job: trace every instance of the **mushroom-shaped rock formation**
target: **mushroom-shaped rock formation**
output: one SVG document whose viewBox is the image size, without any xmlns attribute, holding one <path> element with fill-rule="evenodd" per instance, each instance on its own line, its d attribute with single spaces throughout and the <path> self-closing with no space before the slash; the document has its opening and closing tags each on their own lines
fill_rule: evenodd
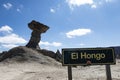
<svg viewBox="0 0 120 80">
<path fill-rule="evenodd" d="M 40 49 L 39 45 L 38 45 L 41 39 L 41 34 L 46 32 L 49 28 L 49 27 L 45 25 L 34 20 L 32 21 L 29 23 L 28 22 L 28 27 L 32 30 L 31 37 L 27 45 L 26 46 L 26 47 L 31 48 Z"/>
</svg>

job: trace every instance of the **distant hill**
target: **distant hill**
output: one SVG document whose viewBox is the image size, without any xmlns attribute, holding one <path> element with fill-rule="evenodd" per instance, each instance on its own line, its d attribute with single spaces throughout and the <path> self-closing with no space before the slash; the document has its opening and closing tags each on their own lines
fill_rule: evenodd
<svg viewBox="0 0 120 80">
<path fill-rule="evenodd" d="M 115 46 L 111 48 L 115 48 L 114 49 L 116 55 L 116 58 L 120 59 L 120 46 Z"/>
</svg>

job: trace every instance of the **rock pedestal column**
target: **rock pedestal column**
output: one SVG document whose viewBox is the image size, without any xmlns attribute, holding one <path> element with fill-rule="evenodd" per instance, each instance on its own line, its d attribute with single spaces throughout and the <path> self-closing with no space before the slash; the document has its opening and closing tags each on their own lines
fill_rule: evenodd
<svg viewBox="0 0 120 80">
<path fill-rule="evenodd" d="M 49 27 L 45 25 L 34 20 L 32 21 L 29 23 L 28 22 L 28 27 L 32 30 L 31 37 L 27 45 L 26 46 L 26 47 L 31 48 L 40 49 L 39 44 L 39 43 L 41 39 L 41 34 L 46 32 L 49 28 Z"/>
</svg>

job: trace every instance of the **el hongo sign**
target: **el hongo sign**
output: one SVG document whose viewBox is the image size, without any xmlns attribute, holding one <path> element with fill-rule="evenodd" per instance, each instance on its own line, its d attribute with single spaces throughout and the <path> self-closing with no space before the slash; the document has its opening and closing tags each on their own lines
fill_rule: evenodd
<svg viewBox="0 0 120 80">
<path fill-rule="evenodd" d="M 115 64 L 115 54 L 113 48 L 64 48 L 66 49 L 62 49 L 63 61 L 63 66 L 74 65 L 92 65 L 90 64 L 95 65 L 102 65 L 111 64 Z"/>
</svg>

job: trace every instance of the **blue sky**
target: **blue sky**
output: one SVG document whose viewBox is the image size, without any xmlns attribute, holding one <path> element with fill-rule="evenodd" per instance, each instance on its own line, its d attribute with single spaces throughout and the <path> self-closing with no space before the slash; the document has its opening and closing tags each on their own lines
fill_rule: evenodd
<svg viewBox="0 0 120 80">
<path fill-rule="evenodd" d="M 31 32 L 31 30 L 29 29 L 27 24 L 33 20 L 35 20 L 49 26 L 50 28 L 47 32 L 41 35 L 42 37 L 40 44 L 41 49 L 47 49 L 55 51 L 58 49 L 60 50 L 63 48 L 80 48 L 99 47 L 120 46 L 120 36 L 119 38 L 120 30 L 120 0 L 0 0 L 0 52 L 2 51 L 11 49 L 13 47 L 26 45 L 30 38 Z"/>
</svg>

